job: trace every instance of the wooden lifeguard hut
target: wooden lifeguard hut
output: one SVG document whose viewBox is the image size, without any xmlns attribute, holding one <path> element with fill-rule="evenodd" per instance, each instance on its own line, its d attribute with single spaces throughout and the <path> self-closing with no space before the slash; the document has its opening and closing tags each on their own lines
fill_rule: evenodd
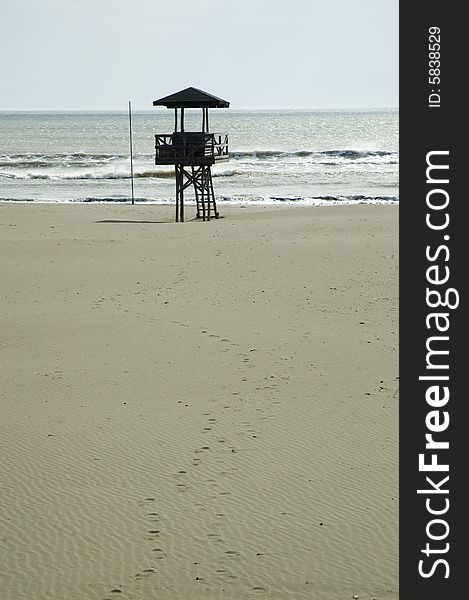
<svg viewBox="0 0 469 600">
<path fill-rule="evenodd" d="M 217 209 L 212 179 L 211 166 L 221 161 L 229 160 L 228 143 L 228 135 L 209 133 L 209 123 L 208 108 L 229 108 L 229 102 L 194 87 L 190 87 L 154 101 L 152 106 L 164 106 L 175 111 L 174 130 L 173 134 L 155 134 L 155 165 L 175 165 L 176 189 L 176 222 L 184 220 L 184 190 L 193 185 L 195 194 L 197 219 L 207 220 L 220 217 Z M 184 125 L 185 109 L 202 108 L 202 122 L 200 131 L 186 131 Z"/>
</svg>

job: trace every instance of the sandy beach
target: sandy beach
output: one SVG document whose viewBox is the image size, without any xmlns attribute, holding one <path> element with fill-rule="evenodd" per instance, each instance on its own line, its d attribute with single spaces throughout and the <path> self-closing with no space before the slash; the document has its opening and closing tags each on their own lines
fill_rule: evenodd
<svg viewBox="0 0 469 600">
<path fill-rule="evenodd" d="M 149 599 L 187 600 L 269 598 L 277 600 L 381 600 L 398 598 L 398 376 L 397 367 L 398 301 L 397 206 L 221 208 L 224 218 L 210 222 L 172 223 L 173 208 L 161 206 L 28 204 L 0 204 L 0 267 L 2 284 L 0 358 L 2 366 L 0 444 L 1 594 L 4 600 L 60 600 Z"/>
</svg>

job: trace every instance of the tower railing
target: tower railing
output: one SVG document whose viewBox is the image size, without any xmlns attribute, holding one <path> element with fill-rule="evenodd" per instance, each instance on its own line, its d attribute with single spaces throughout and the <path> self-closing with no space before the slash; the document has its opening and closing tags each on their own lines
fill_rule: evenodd
<svg viewBox="0 0 469 600">
<path fill-rule="evenodd" d="M 155 164 L 209 165 L 222 160 L 228 160 L 229 156 L 228 135 L 224 134 L 197 132 L 176 132 L 172 134 L 155 134 Z"/>
</svg>

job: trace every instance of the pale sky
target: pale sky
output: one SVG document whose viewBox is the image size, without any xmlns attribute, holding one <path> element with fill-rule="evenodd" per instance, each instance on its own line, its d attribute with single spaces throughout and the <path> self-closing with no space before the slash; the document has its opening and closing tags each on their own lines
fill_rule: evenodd
<svg viewBox="0 0 469 600">
<path fill-rule="evenodd" d="M 321 108 L 398 107 L 398 0 L 0 0 L 0 110 L 125 110 L 130 98 L 135 109 L 151 109 L 153 100 L 189 86 L 198 87 L 230 101 L 232 108 Z"/>
</svg>

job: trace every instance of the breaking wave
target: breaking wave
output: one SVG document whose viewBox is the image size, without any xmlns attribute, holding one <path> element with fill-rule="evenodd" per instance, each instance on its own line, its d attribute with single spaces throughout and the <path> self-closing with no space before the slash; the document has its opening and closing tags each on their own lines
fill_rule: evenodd
<svg viewBox="0 0 469 600">
<path fill-rule="evenodd" d="M 121 154 L 92 154 L 78 152 L 76 153 L 34 154 L 0 154 L 0 178 L 14 180 L 70 181 L 77 180 L 124 180 L 130 178 L 130 166 L 128 156 Z M 394 151 L 374 150 L 346 150 L 324 150 L 320 151 L 302 150 L 291 152 L 272 150 L 247 150 L 233 151 L 230 156 L 233 160 L 233 168 L 214 170 L 213 177 L 220 178 L 238 177 L 247 175 L 258 176 L 271 175 L 274 168 L 279 174 L 297 171 L 304 174 L 304 169 L 321 167 L 321 165 L 341 167 L 372 165 L 373 169 L 382 166 L 386 169 L 399 163 L 399 153 Z M 174 168 L 148 168 L 154 161 L 153 155 L 140 154 L 135 156 L 134 176 L 138 179 L 171 179 L 174 175 Z"/>
<path fill-rule="evenodd" d="M 48 180 L 52 181 L 71 180 L 103 180 L 130 179 L 130 173 L 121 171 L 107 172 L 98 172 L 94 173 L 86 172 L 69 174 L 71 173 L 24 173 L 4 172 L 0 171 L 0 177 L 12 179 L 25 180 Z M 168 179 L 174 177 L 174 170 L 169 171 L 145 171 L 133 173 L 135 178 L 145 178 Z"/>
<path fill-rule="evenodd" d="M 7 171 L 0 171 L 0 178 L 14 179 L 19 180 L 42 180 L 59 181 L 63 180 L 67 181 L 80 180 L 111 180 L 130 179 L 130 173 L 125 171 L 97 172 L 92 173 L 88 172 L 62 173 L 58 172 L 54 173 L 11 172 Z M 169 170 L 150 170 L 138 171 L 134 173 L 134 178 L 139 179 L 139 178 L 162 179 L 171 179 L 175 176 L 173 168 Z M 239 170 L 233 169 L 230 170 L 213 173 L 213 177 L 230 177 L 246 175 L 246 172 Z"/>
<path fill-rule="evenodd" d="M 326 150 L 322 151 L 306 150 L 290 151 L 268 150 L 253 150 L 231 151 L 230 156 L 234 158 L 252 158 L 259 159 L 283 157 L 297 157 L 301 158 L 308 157 L 333 157 L 349 159 L 353 160 L 366 158 L 387 157 L 398 158 L 399 153 L 395 151 L 372 150 L 364 151 L 343 149 L 345 150 Z"/>
<path fill-rule="evenodd" d="M 11 154 L 13 155 L 0 154 L 0 168 L 28 168 L 67 167 L 85 167 L 93 165 L 104 165 L 119 161 L 129 161 L 128 155 L 120 154 L 99 154 L 78 152 L 80 153 L 57 153 L 51 154 L 39 153 Z M 399 153 L 395 151 L 373 150 L 352 150 L 348 149 L 332 150 L 304 150 L 292 151 L 270 150 L 253 150 L 235 150 L 230 152 L 230 157 L 235 160 L 246 158 L 262 159 L 295 157 L 302 158 L 312 157 L 317 158 L 337 158 L 353 160 L 371 158 L 380 158 L 389 157 L 398 160 Z M 155 157 L 151 154 L 134 155 L 136 160 L 143 160 L 151 163 Z"/>
<path fill-rule="evenodd" d="M 0 154 L 0 167 L 32 168 L 36 168 L 56 166 L 84 166 L 92 164 L 105 164 L 117 160 L 129 159 L 127 155 L 115 154 L 96 154 L 79 152 L 81 153 L 51 153 L 53 154 L 37 153 L 13 154 L 9 155 L 5 154 Z"/>
</svg>

